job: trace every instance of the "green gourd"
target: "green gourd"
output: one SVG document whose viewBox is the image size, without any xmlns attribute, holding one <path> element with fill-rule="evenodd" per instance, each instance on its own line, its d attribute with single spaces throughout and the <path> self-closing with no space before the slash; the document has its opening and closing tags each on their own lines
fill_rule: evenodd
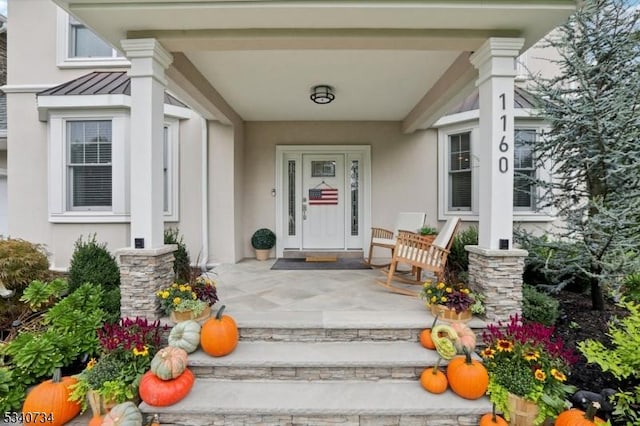
<svg viewBox="0 0 640 426">
<path fill-rule="evenodd" d="M 130 401 L 125 402 L 115 406 L 106 414 L 102 422 L 102 426 L 142 426 L 143 422 L 142 414 L 136 405 Z"/>
</svg>

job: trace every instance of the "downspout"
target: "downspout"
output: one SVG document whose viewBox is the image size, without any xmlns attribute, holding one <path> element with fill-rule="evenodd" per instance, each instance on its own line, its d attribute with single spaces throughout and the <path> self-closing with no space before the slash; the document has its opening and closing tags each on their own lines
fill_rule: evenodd
<svg viewBox="0 0 640 426">
<path fill-rule="evenodd" d="M 200 268 L 203 272 L 207 272 L 207 266 L 209 254 L 209 219 L 208 196 L 208 120 L 204 117 L 201 116 L 201 186 L 202 188 L 201 193 L 202 235 L 202 249 L 200 261 Z"/>
</svg>

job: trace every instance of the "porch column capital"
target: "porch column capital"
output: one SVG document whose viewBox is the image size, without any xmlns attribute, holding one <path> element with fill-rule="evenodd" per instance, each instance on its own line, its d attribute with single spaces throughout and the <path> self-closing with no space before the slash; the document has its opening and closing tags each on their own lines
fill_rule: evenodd
<svg viewBox="0 0 640 426">
<path fill-rule="evenodd" d="M 524 39 L 520 38 L 494 38 L 487 39 L 480 48 L 471 55 L 470 61 L 479 72 L 479 77 L 476 84 L 478 86 L 490 77 L 515 77 L 516 73 L 514 63 L 514 59 L 519 55 L 524 43 Z"/>
<path fill-rule="evenodd" d="M 514 94 L 515 60 L 524 43 L 522 38 L 489 38 L 470 58 L 470 62 L 479 70 L 479 76 L 476 84 L 479 89 L 479 141 L 475 144 L 479 161 L 478 175 L 480 192 L 478 202 L 479 224 L 479 246 L 484 249 L 495 250 L 501 249 L 508 250 L 512 248 L 513 218 L 514 140 Z"/>
<path fill-rule="evenodd" d="M 155 39 L 126 39 L 121 41 L 121 46 L 131 63 L 131 67 L 127 74 L 131 77 L 151 77 L 156 79 L 161 83 L 166 86 L 167 83 L 164 72 L 173 61 L 173 56 Z"/>
</svg>

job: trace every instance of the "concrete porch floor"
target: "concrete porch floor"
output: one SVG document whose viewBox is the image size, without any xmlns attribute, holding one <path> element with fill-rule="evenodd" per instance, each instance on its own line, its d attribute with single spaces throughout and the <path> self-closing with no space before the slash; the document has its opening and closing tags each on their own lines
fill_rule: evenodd
<svg viewBox="0 0 640 426">
<path fill-rule="evenodd" d="M 220 300 L 217 306 L 226 305 L 226 312 L 235 317 L 239 327 L 342 328 L 387 328 L 396 327 L 417 328 L 430 326 L 433 318 L 421 299 L 390 292 L 375 283 L 375 279 L 382 279 L 386 277 L 377 269 L 347 270 L 270 270 L 276 259 L 265 261 L 248 259 L 235 264 L 221 264 L 208 273 L 216 281 Z M 473 328 L 481 328 L 484 324 L 480 319 L 473 319 L 469 325 Z M 413 286 L 417 291 L 419 286 Z"/>
</svg>

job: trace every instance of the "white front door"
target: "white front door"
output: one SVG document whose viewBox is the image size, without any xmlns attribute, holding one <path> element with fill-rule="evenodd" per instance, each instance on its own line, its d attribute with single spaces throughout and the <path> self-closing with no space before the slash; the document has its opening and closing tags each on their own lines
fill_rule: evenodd
<svg viewBox="0 0 640 426">
<path fill-rule="evenodd" d="M 344 154 L 304 154 L 303 159 L 303 176 L 301 200 L 302 204 L 302 241 L 303 249 L 345 249 L 345 207 L 346 203 L 344 161 Z"/>
</svg>

